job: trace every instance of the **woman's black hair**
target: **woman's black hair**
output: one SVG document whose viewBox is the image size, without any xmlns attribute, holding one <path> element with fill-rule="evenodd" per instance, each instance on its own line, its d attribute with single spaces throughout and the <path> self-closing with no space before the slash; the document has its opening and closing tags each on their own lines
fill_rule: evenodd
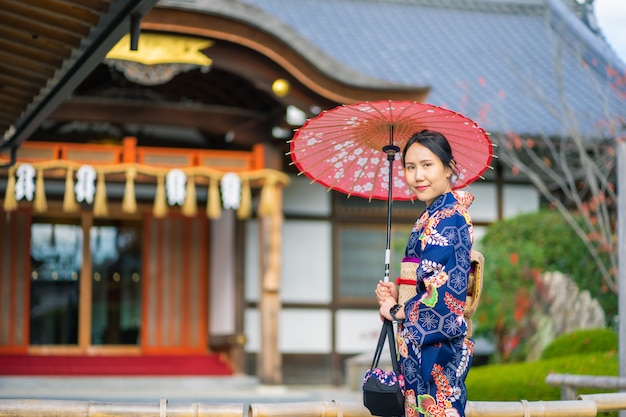
<svg viewBox="0 0 626 417">
<path fill-rule="evenodd" d="M 448 141 L 444 135 L 438 132 L 425 129 L 412 135 L 404 146 L 403 155 L 404 156 L 413 144 L 418 143 L 426 147 L 438 157 L 442 161 L 443 165 L 452 168 L 454 174 L 458 173 L 455 162 L 451 147 Z M 405 167 L 405 161 L 403 156 L 402 161 L 403 166 Z"/>
</svg>

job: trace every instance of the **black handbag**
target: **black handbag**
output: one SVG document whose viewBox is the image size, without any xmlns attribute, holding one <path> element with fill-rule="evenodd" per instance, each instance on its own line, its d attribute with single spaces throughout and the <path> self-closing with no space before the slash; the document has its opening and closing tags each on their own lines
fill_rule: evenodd
<svg viewBox="0 0 626 417">
<path fill-rule="evenodd" d="M 405 411 L 404 406 L 404 381 L 399 369 L 393 326 L 392 322 L 388 320 L 384 320 L 374 357 L 371 367 L 365 375 L 363 383 L 363 402 L 365 407 L 375 416 L 391 417 L 396 416 L 403 416 Z M 378 367 L 380 358 L 385 342 L 387 338 L 389 345 L 389 350 L 391 355 L 392 371 L 386 371 Z"/>
</svg>

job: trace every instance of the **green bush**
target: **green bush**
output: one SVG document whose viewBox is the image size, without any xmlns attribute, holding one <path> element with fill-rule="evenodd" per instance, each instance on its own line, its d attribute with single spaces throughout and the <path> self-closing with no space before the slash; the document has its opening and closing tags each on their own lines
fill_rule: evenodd
<svg viewBox="0 0 626 417">
<path fill-rule="evenodd" d="M 572 278 L 581 290 L 587 290 L 603 307 L 607 320 L 617 315 L 617 295 L 604 284 L 595 264 L 584 244 L 558 211 L 540 210 L 491 224 L 476 247 L 485 255 L 484 285 L 480 304 L 474 317 L 475 331 L 476 336 L 483 336 L 495 342 L 497 351 L 493 358 L 494 362 L 523 360 L 525 356 L 525 342 L 533 333 L 529 316 L 542 294 L 536 287 L 542 272 L 559 271 Z"/>
<path fill-rule="evenodd" d="M 608 329 L 584 329 L 559 336 L 546 347 L 542 352 L 541 359 L 549 359 L 562 357 L 572 355 L 588 354 L 594 352 L 617 352 L 619 346 L 618 335 L 615 331 Z"/>
<path fill-rule="evenodd" d="M 556 338 L 542 353 L 541 359 L 537 361 L 506 364 L 498 364 L 479 366 L 473 366 L 470 370 L 466 383 L 469 401 L 557 401 L 561 399 L 561 387 L 545 384 L 546 377 L 551 373 L 580 375 L 613 376 L 619 375 L 618 336 L 616 332 L 606 329 L 586 329 L 569 333 Z M 614 392 L 617 390 L 597 389 L 578 389 L 577 394 L 589 394 Z M 597 416 L 616 417 L 617 412 L 597 413 Z"/>
<path fill-rule="evenodd" d="M 485 257 L 485 276 L 491 279 L 509 282 L 517 280 L 528 282 L 530 272 L 537 269 L 544 271 L 559 271 L 571 277 L 577 284 L 581 290 L 588 290 L 593 298 L 598 299 L 608 317 L 617 315 L 617 296 L 603 282 L 596 265 L 582 241 L 558 211 L 544 209 L 536 212 L 524 214 L 491 224 L 479 244 Z M 516 256 L 518 260 L 514 265 L 511 261 L 512 256 Z M 578 220 L 581 225 L 583 221 L 579 216 Z"/>
</svg>

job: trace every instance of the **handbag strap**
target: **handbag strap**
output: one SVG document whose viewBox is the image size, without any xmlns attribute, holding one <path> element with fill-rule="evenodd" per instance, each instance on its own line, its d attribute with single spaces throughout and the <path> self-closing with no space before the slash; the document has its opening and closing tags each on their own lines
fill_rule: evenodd
<svg viewBox="0 0 626 417">
<path fill-rule="evenodd" d="M 384 319 L 378 342 L 374 355 L 373 361 L 371 367 L 371 369 L 377 368 L 379 363 L 380 357 L 382 353 L 386 338 L 388 341 L 390 354 L 393 371 L 398 375 L 399 373 L 399 367 L 396 349 L 396 344 L 394 335 L 393 326 L 392 322 L 386 319 Z"/>
<path fill-rule="evenodd" d="M 384 346 L 385 340 L 387 333 L 386 328 L 386 324 L 385 324 L 388 320 L 384 319 L 383 326 L 379 335 L 379 337 L 371 367 L 370 369 L 374 369 L 374 368 L 378 367 L 379 362 L 382 351 Z"/>
</svg>

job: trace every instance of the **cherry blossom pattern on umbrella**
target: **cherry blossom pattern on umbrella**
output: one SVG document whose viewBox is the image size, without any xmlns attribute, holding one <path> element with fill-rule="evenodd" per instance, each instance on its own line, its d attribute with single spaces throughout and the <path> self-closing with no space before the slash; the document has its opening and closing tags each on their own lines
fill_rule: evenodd
<svg viewBox="0 0 626 417">
<path fill-rule="evenodd" d="M 479 178 L 491 165 L 493 146 L 486 132 L 473 121 L 456 112 L 432 105 L 418 102 L 385 100 L 338 106 L 334 109 L 323 112 L 306 122 L 294 135 L 290 143 L 290 155 L 297 168 L 310 179 L 330 189 L 339 191 L 349 196 L 383 200 L 413 200 L 414 198 L 405 181 L 400 152 L 410 137 L 423 129 L 438 131 L 444 135 L 450 143 L 459 173 L 453 184 L 454 189 L 462 188 Z M 399 161 L 391 165 L 387 150 L 392 153 L 391 161 Z M 390 165 L 392 174 L 389 179 Z"/>
</svg>

